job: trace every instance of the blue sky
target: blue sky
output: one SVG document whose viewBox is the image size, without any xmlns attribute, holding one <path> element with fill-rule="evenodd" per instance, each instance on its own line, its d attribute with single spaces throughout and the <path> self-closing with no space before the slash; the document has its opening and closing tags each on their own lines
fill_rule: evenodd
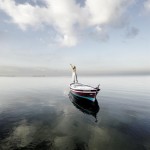
<svg viewBox="0 0 150 150">
<path fill-rule="evenodd" d="M 0 67 L 4 68 L 4 67 L 16 69 L 14 67 L 39 68 L 46 68 L 52 70 L 63 70 L 67 71 L 70 63 L 75 64 L 81 72 L 106 73 L 117 72 L 115 73 L 124 72 L 150 72 L 150 41 L 149 43 L 150 35 L 150 0 L 140 1 L 142 0 L 116 0 L 112 2 L 111 0 L 87 0 L 83 1 L 67 0 L 23 0 L 19 1 L 11 0 L 0 0 Z"/>
</svg>

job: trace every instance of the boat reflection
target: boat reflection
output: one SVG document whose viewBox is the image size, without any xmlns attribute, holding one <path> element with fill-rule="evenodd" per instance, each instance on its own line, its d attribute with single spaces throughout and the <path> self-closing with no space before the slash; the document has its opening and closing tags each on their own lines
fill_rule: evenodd
<svg viewBox="0 0 150 150">
<path fill-rule="evenodd" d="M 91 115 L 96 119 L 95 122 L 99 121 L 97 119 L 97 113 L 98 113 L 100 109 L 97 99 L 96 98 L 95 102 L 89 101 L 83 98 L 78 97 L 74 95 L 70 92 L 69 94 L 69 98 L 70 100 L 76 108 L 80 110 L 80 111 L 89 115 Z"/>
</svg>

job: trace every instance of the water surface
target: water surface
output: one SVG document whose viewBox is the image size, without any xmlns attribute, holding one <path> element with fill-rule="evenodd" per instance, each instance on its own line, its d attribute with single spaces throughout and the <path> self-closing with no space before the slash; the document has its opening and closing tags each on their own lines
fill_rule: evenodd
<svg viewBox="0 0 150 150">
<path fill-rule="evenodd" d="M 73 104 L 68 95 L 69 93 L 69 89 L 70 77 L 1 77 L 0 80 L 0 150 L 22 150 L 31 149 L 42 150 L 40 149 L 49 150 L 106 150 L 150 150 L 150 77 L 146 76 L 137 77 L 131 76 L 133 77 L 80 77 L 78 81 L 95 86 L 100 83 L 101 90 L 97 97 L 97 100 L 99 108 L 97 115 L 97 123 L 94 116 L 79 109 L 81 108 Z"/>
</svg>

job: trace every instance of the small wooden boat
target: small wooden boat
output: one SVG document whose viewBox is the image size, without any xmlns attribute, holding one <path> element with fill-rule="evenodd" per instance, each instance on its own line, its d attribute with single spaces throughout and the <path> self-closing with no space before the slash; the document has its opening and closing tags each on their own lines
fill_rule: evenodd
<svg viewBox="0 0 150 150">
<path fill-rule="evenodd" d="M 99 86 L 95 88 L 91 86 L 82 84 L 80 83 L 71 83 L 70 85 L 70 89 L 71 93 L 75 96 L 89 100 L 93 102 L 96 100 L 96 96 L 100 90 L 99 87 Z"/>
</svg>

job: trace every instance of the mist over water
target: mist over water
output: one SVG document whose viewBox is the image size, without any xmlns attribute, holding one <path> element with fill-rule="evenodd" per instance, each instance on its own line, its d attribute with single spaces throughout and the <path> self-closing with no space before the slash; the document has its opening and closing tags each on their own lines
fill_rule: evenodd
<svg viewBox="0 0 150 150">
<path fill-rule="evenodd" d="M 150 101 L 150 76 L 145 76 L 131 77 L 127 77 L 82 77 L 78 79 L 81 83 L 89 84 L 96 87 L 99 83 L 101 90 L 97 96 L 97 100 L 99 108 L 97 115 L 97 122 L 95 122 L 95 116 L 85 113 L 79 109 L 73 104 L 68 95 L 69 93 L 69 85 L 72 79 L 68 77 L 19 77 L 1 77 L 0 80 L 0 149 L 5 150 L 20 150 L 31 149 L 42 150 L 40 149 L 49 150 L 49 149 L 56 150 L 100 150 L 150 150 Z"/>
</svg>

